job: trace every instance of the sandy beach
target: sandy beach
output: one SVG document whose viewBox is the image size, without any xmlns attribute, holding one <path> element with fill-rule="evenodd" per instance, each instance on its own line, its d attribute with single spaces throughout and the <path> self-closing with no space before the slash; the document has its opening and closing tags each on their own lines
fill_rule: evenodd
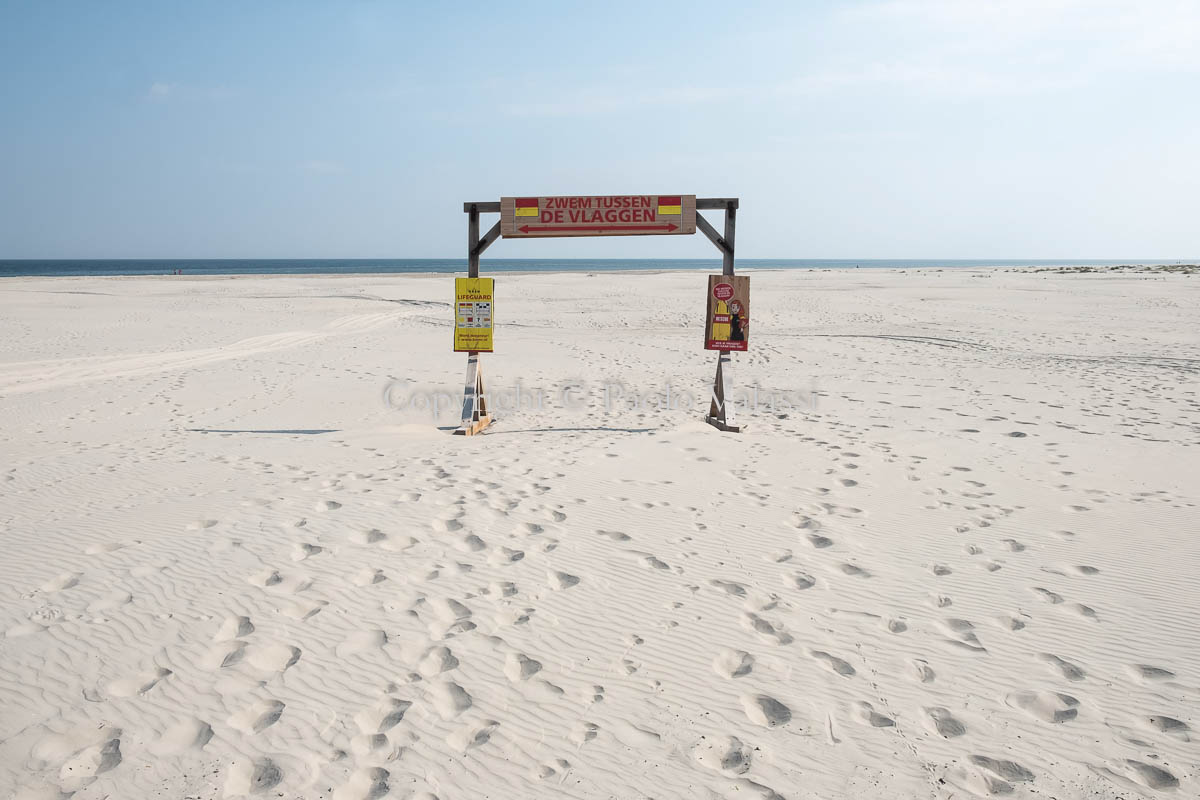
<svg viewBox="0 0 1200 800">
<path fill-rule="evenodd" d="M 1200 487 L 1200 278 L 1182 274 L 990 270 L 753 271 L 749 353 L 734 356 L 743 434 L 720 433 L 702 422 L 716 357 L 702 349 L 705 275 L 695 272 L 496 275 L 496 351 L 482 359 L 496 424 L 479 437 L 454 437 L 466 358 L 451 352 L 451 276 L 286 276 L 4 279 L 0 284 L 0 797 L 33 798 L 828 798 L 1123 798 L 1200 796 Z"/>
</svg>

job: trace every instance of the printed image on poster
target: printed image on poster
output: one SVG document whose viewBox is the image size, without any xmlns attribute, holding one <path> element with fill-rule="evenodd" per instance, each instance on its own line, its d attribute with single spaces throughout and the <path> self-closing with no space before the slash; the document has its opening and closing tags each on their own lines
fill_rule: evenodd
<svg viewBox="0 0 1200 800">
<path fill-rule="evenodd" d="M 493 352 L 493 326 L 494 278 L 455 278 L 455 303 L 454 352 Z"/>
<path fill-rule="evenodd" d="M 749 327 L 749 301 L 750 277 L 744 276 L 709 275 L 708 285 L 705 342 L 705 350 L 748 351 Z"/>
</svg>

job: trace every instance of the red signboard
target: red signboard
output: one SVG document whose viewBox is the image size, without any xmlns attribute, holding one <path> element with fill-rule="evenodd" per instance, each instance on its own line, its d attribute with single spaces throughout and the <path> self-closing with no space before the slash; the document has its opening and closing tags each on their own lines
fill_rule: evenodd
<svg viewBox="0 0 1200 800">
<path fill-rule="evenodd" d="M 507 238 L 671 234 L 693 234 L 696 230 L 695 195 L 624 195 L 620 196 L 577 196 L 501 197 L 501 235 Z"/>
<path fill-rule="evenodd" d="M 748 351 L 749 327 L 749 277 L 740 276 L 710 275 L 706 319 L 705 348 L 711 350 Z"/>
</svg>

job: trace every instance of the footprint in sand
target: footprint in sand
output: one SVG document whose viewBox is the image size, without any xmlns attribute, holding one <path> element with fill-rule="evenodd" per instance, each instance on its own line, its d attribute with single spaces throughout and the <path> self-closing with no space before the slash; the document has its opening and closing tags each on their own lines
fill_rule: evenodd
<svg viewBox="0 0 1200 800">
<path fill-rule="evenodd" d="M 381 569 L 369 567 L 363 567 L 354 574 L 351 578 L 351 582 L 358 586 L 363 587 L 369 586 L 384 582 L 388 579 L 385 574 Z"/>
<path fill-rule="evenodd" d="M 282 582 L 283 578 L 279 570 L 267 569 L 250 576 L 247 580 L 252 584 L 264 588 L 278 585 Z"/>
<path fill-rule="evenodd" d="M 285 703 L 272 699 L 265 699 L 253 703 L 247 707 L 233 714 L 229 719 L 230 726 L 247 734 L 259 733 L 279 720 L 285 707 Z"/>
<path fill-rule="evenodd" d="M 801 514 L 796 514 L 793 518 L 792 523 L 794 527 L 801 529 L 813 531 L 819 530 L 822 526 L 819 522 L 811 517 Z"/>
<path fill-rule="evenodd" d="M 692 750 L 693 757 L 699 764 L 713 771 L 734 774 L 743 774 L 751 768 L 752 748 L 736 737 L 728 736 L 715 736 L 713 737 L 702 737 L 700 741 Z"/>
<path fill-rule="evenodd" d="M 805 572 L 796 572 L 784 578 L 785 585 L 801 590 L 805 590 L 813 587 L 816 582 L 815 578 L 810 574 Z"/>
<path fill-rule="evenodd" d="M 495 566 L 500 566 L 515 563 L 525 558 L 524 551 L 512 549 L 504 546 L 502 546 L 492 552 L 488 559 L 491 564 Z"/>
<path fill-rule="evenodd" d="M 755 694 L 751 695 L 744 695 L 741 699 L 742 706 L 748 718 L 754 723 L 765 727 L 772 728 L 786 724 L 792 720 L 791 710 L 785 705 L 776 699 L 764 694 Z"/>
<path fill-rule="evenodd" d="M 481 591 L 482 594 L 494 593 L 500 597 L 510 597 L 518 593 L 518 588 L 515 583 L 507 581 L 495 581 L 488 585 L 486 591 Z"/>
<path fill-rule="evenodd" d="M 1058 670 L 1066 680 L 1075 682 L 1082 681 L 1086 676 L 1085 671 L 1080 667 L 1055 655 L 1047 653 L 1039 653 L 1038 658 Z"/>
<path fill-rule="evenodd" d="M 730 596 L 741 597 L 746 597 L 746 588 L 742 584 L 734 582 L 715 579 L 711 579 L 708 584 Z"/>
<path fill-rule="evenodd" d="M 516 683 L 527 680 L 542 669 L 543 665 L 538 661 L 519 653 L 510 653 L 506 656 L 504 672 L 511 682 Z"/>
<path fill-rule="evenodd" d="M 106 694 L 111 697 L 130 697 L 147 693 L 162 680 L 173 673 L 170 669 L 156 668 L 151 670 L 111 681 L 106 688 Z"/>
<path fill-rule="evenodd" d="M 714 659 L 713 664 L 714 671 L 720 676 L 729 679 L 738 678 L 750 674 L 755 662 L 754 656 L 745 651 L 726 648 L 722 648 Z"/>
<path fill-rule="evenodd" d="M 823 549 L 831 547 L 834 543 L 832 539 L 822 535 L 809 533 L 807 538 L 811 546 L 818 549 Z"/>
<path fill-rule="evenodd" d="M 1129 769 L 1134 781 L 1149 788 L 1160 791 L 1177 788 L 1179 780 L 1170 772 L 1160 767 L 1135 760 L 1126 760 L 1125 765 Z"/>
<path fill-rule="evenodd" d="M 650 554 L 644 554 L 637 560 L 642 567 L 649 569 L 662 570 L 669 570 L 671 565 Z M 681 574 L 683 570 L 678 570 Z"/>
<path fill-rule="evenodd" d="M 459 666 L 459 661 L 448 647 L 442 646 L 435 646 L 427 650 L 418 663 L 417 670 L 422 676 L 428 678 L 453 669 Z"/>
<path fill-rule="evenodd" d="M 473 700 L 463 687 L 452 681 L 443 681 L 429 686 L 429 697 L 435 710 L 443 720 L 449 721 L 473 705 Z"/>
<path fill-rule="evenodd" d="M 575 722 L 569 735 L 569 739 L 577 745 L 582 745 L 594 739 L 597 735 L 599 730 L 599 726 L 593 723 L 582 721 Z"/>
<path fill-rule="evenodd" d="M 1080 614 L 1080 615 L 1095 621 L 1100 621 L 1097 612 L 1092 608 L 1086 605 L 1079 603 L 1071 603 L 1070 608 Z"/>
<path fill-rule="evenodd" d="M 963 735 L 967 732 L 965 725 L 960 721 L 945 707 L 926 707 L 924 711 L 929 723 L 937 734 L 948 739 Z"/>
<path fill-rule="evenodd" d="M 462 753 L 472 748 L 484 745 L 489 741 L 491 736 L 500 725 L 498 721 L 488 719 L 474 723 L 468 723 L 446 737 L 446 742 Z"/>
<path fill-rule="evenodd" d="M 301 561 L 319 553 L 323 552 L 323 547 L 309 543 L 299 543 L 294 548 L 291 556 L 294 561 Z"/>
<path fill-rule="evenodd" d="M 466 534 L 457 540 L 455 546 L 460 552 L 477 552 L 486 548 L 486 544 L 481 538 L 474 534 Z"/>
<path fill-rule="evenodd" d="M 358 544 L 365 545 L 375 545 L 384 542 L 388 539 L 388 535 L 379 529 L 371 528 L 371 529 L 355 531 L 350 536 L 351 541 Z"/>
<path fill-rule="evenodd" d="M 390 774 L 387 770 L 381 767 L 360 767 L 352 773 L 346 783 L 337 788 L 333 793 L 333 800 L 376 800 L 383 797 L 389 793 L 390 789 L 388 782 Z M 393 749 L 386 737 L 378 737 L 383 739 L 380 748 L 373 748 L 372 753 L 378 750 L 389 751 Z"/>
<path fill-rule="evenodd" d="M 1034 775 L 1025 767 L 1014 761 L 998 759 L 980 755 L 970 755 L 969 760 L 976 766 L 990 773 L 1004 782 L 1025 782 L 1034 780 Z"/>
<path fill-rule="evenodd" d="M 809 652 L 813 658 L 819 660 L 834 672 L 844 677 L 853 677 L 856 673 L 855 668 L 848 662 L 825 651 L 813 650 Z"/>
<path fill-rule="evenodd" d="M 192 749 L 202 749 L 211 740 L 213 733 L 211 726 L 203 721 L 192 717 L 188 717 L 176 721 L 166 728 L 158 739 L 147 747 L 153 754 L 161 756 L 173 756 L 180 755 Z"/>
<path fill-rule="evenodd" d="M 857 714 L 860 721 L 877 728 L 890 727 L 894 727 L 895 723 L 894 719 L 879 713 L 875 710 L 871 703 L 864 701 L 860 701 L 857 705 Z"/>
<path fill-rule="evenodd" d="M 244 659 L 247 643 L 242 641 L 234 641 L 230 642 L 224 642 L 212 648 L 200 661 L 201 666 L 207 669 L 214 670 L 229 667 L 239 663 Z"/>
<path fill-rule="evenodd" d="M 253 633 L 255 628 L 249 617 L 242 615 L 225 617 L 213 638 L 217 642 L 230 641 Z"/>
<path fill-rule="evenodd" d="M 743 626 L 758 633 L 764 638 L 778 645 L 786 645 L 792 642 L 793 638 L 781 624 L 774 623 L 752 612 L 747 612 L 742 615 L 741 620 Z"/>
<path fill-rule="evenodd" d="M 1176 677 L 1175 673 L 1166 669 L 1149 665 L 1139 664 L 1130 666 L 1130 670 L 1135 677 L 1144 682 L 1155 682 L 1168 680 Z"/>
<path fill-rule="evenodd" d="M 296 647 L 279 643 L 264 645 L 248 645 L 245 649 L 245 660 L 258 669 L 268 672 L 284 672 L 298 661 L 301 656 L 301 650 Z"/>
<path fill-rule="evenodd" d="M 382 734 L 401 722 L 412 703 L 408 701 L 388 696 L 384 696 L 374 704 L 359 711 L 353 718 L 361 733 L 369 735 Z"/>
<path fill-rule="evenodd" d="M 561 571 L 548 571 L 547 576 L 548 585 L 551 589 L 560 590 L 568 589 L 577 585 L 580 581 L 580 577 Z"/>
<path fill-rule="evenodd" d="M 1144 718 L 1146 725 L 1152 729 L 1175 737 L 1185 741 L 1190 741 L 1189 731 L 1190 727 L 1184 722 L 1175 718 L 1163 715 L 1152 715 Z"/>
<path fill-rule="evenodd" d="M 1055 605 L 1060 604 L 1064 602 L 1064 598 L 1060 595 L 1047 589 L 1040 587 L 1033 587 L 1033 591 L 1041 597 L 1045 601 Z"/>
<path fill-rule="evenodd" d="M 967 620 L 952 618 L 943 621 L 941 625 L 949 637 L 946 641 L 953 645 L 976 652 L 986 652 L 986 648 L 983 647 L 974 631 L 975 625 Z"/>
<path fill-rule="evenodd" d="M 283 779 L 283 770 L 273 761 L 266 757 L 254 759 L 247 757 L 241 757 L 230 763 L 225 786 L 225 796 L 240 796 L 266 793 L 278 785 Z"/>
<path fill-rule="evenodd" d="M 39 588 L 43 592 L 50 593 L 64 590 L 75 587 L 78 583 L 83 574 L 75 572 L 65 572 L 46 582 Z"/>
<path fill-rule="evenodd" d="M 936 675 L 934 671 L 926 661 L 918 659 L 910 662 L 913 673 L 918 680 L 922 683 L 932 683 L 935 679 Z"/>
<path fill-rule="evenodd" d="M 631 541 L 631 537 L 624 533 L 616 531 L 597 530 L 597 534 L 618 542 L 626 542 Z"/>
</svg>

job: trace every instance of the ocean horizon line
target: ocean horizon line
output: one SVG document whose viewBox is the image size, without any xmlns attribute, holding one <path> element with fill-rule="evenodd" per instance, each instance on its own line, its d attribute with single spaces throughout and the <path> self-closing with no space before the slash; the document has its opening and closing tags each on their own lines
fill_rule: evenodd
<svg viewBox="0 0 1200 800">
<path fill-rule="evenodd" d="M 294 274 L 376 274 L 451 273 L 467 271 L 466 258 L 219 258 L 55 259 L 0 259 L 0 277 L 64 277 L 170 275 L 180 271 L 186 275 Z M 742 269 L 867 269 L 1081 267 L 1147 266 L 1197 264 L 1200 259 L 1158 258 L 1091 259 L 1087 258 L 1055 259 L 1014 258 L 984 259 L 897 258 L 893 259 L 743 258 L 736 262 Z M 713 269 L 721 266 L 720 258 L 500 258 L 481 260 L 484 271 L 511 272 L 554 272 Z"/>
</svg>

